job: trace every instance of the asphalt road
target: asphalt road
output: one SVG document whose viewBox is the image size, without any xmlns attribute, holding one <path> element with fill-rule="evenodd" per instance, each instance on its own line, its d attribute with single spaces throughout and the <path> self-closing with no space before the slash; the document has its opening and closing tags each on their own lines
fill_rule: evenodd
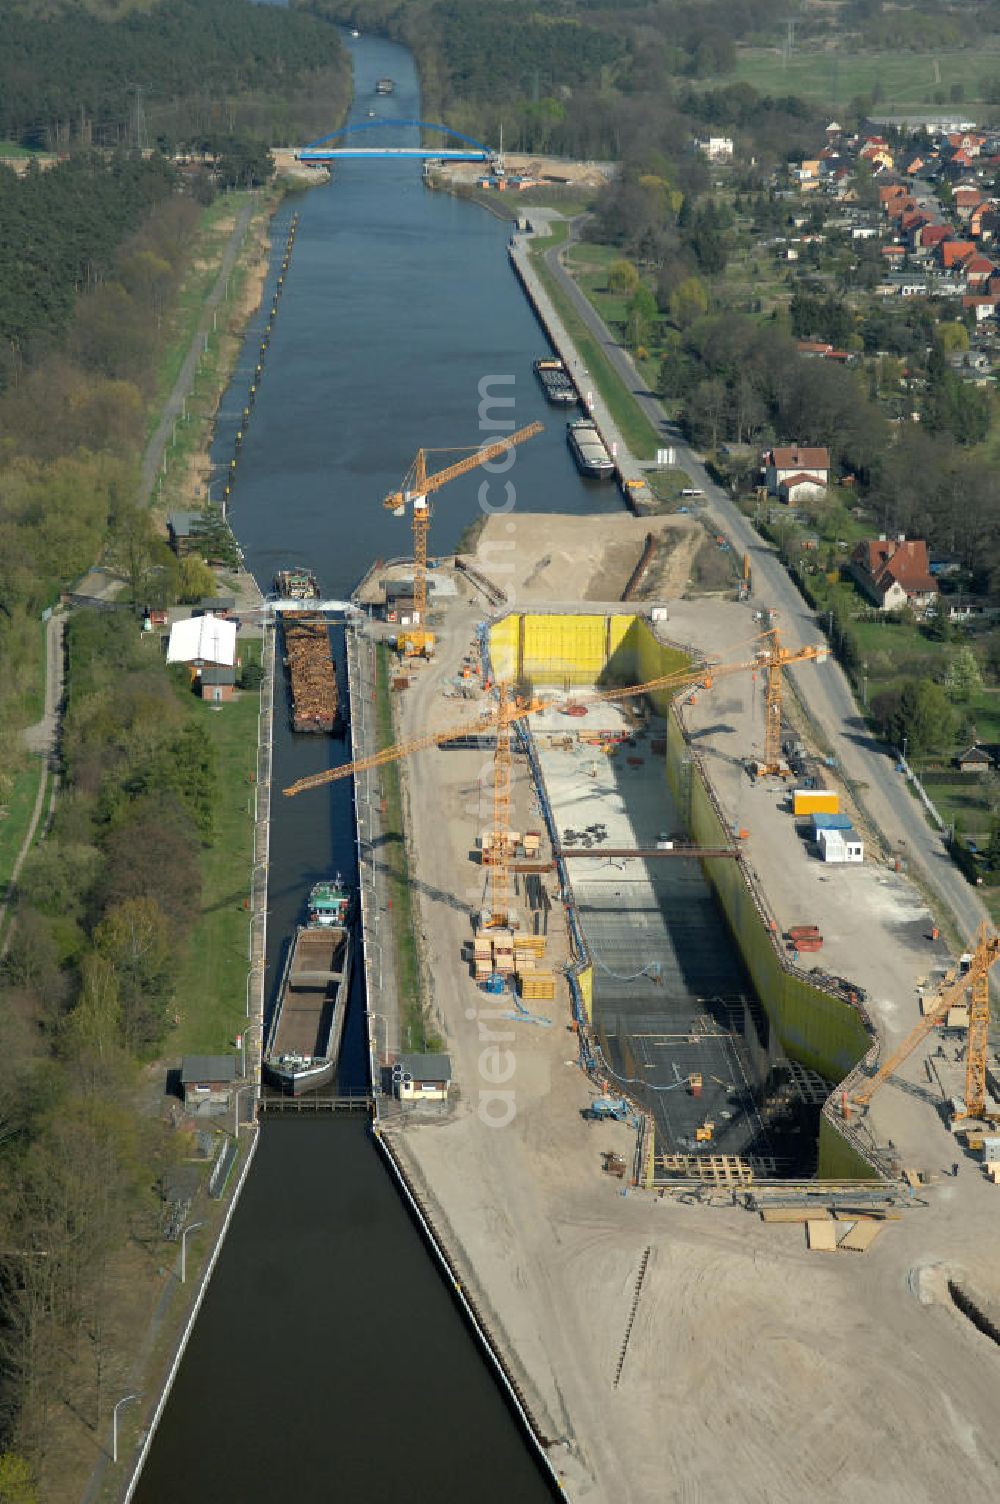
<svg viewBox="0 0 1000 1504">
<path fill-rule="evenodd" d="M 788 672 L 800 701 L 863 811 L 880 831 L 889 851 L 904 857 L 909 871 L 930 891 L 966 942 L 972 941 L 976 928 L 988 915 L 978 895 L 951 861 L 941 836 L 930 825 L 904 774 L 897 772 L 895 753 L 871 734 L 857 708 L 849 681 L 832 656 L 824 665 L 809 664 Z M 783 644 L 792 649 L 821 639 L 815 613 L 806 604 L 772 548 L 707 473 L 699 456 L 688 446 L 678 428 L 666 419 L 660 402 L 635 367 L 628 352 L 616 340 L 563 265 L 556 247 L 545 258 L 559 283 L 656 430 L 676 450 L 677 464 L 705 494 L 704 512 L 739 552 L 750 554 L 754 605 L 776 609 Z"/>
</svg>

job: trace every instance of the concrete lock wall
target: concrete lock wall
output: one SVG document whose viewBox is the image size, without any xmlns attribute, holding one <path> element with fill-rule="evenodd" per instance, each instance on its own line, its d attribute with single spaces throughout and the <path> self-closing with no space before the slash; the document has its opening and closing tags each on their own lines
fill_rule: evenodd
<svg viewBox="0 0 1000 1504">
<path fill-rule="evenodd" d="M 740 864 L 726 858 L 703 864 L 759 998 L 767 1012 L 782 1050 L 792 1059 L 832 1080 L 842 1080 L 869 1049 L 871 1041 L 860 1015 L 850 1004 L 814 985 L 785 966 Z M 593 616 L 510 614 L 491 627 L 490 650 L 495 677 L 530 683 L 576 685 L 594 684 L 604 672 L 617 684 L 640 683 L 682 671 L 692 661 L 682 650 L 659 643 L 646 620 L 633 615 Z M 729 845 L 731 837 L 716 809 L 703 772 L 693 758 L 672 705 L 672 692 L 666 689 L 650 696 L 657 713 L 668 718 L 666 777 L 694 843 L 706 846 Z M 820 1120 L 819 1171 L 823 1178 L 870 1178 L 874 1172 L 827 1119 Z M 579 978 L 589 1017 L 592 979 L 588 968 Z"/>
<path fill-rule="evenodd" d="M 704 863 L 739 951 L 785 1055 L 831 1080 L 841 1081 L 869 1049 L 872 1041 L 856 1008 L 783 967 L 774 938 L 759 910 L 740 865 L 726 858 Z M 728 844 L 731 838 L 715 808 L 701 770 L 694 764 L 677 714 L 670 714 L 667 737 L 667 777 L 696 845 Z M 828 1120 L 822 1117 L 819 1142 L 819 1174 L 821 1178 L 860 1179 L 873 1177 L 874 1172 Z"/>
</svg>

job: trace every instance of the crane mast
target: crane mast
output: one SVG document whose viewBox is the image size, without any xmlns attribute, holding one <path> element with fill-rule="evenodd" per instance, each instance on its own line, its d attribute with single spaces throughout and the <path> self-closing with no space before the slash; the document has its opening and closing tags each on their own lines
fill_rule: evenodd
<svg viewBox="0 0 1000 1504">
<path fill-rule="evenodd" d="M 428 474 L 427 457 L 431 450 L 419 449 L 399 491 L 390 493 L 382 504 L 398 516 L 404 515 L 407 503 L 411 505 L 414 555 L 413 604 L 414 628 L 401 636 L 402 651 L 408 656 L 430 656 L 434 647 L 434 634 L 427 631 L 427 547 L 430 519 L 428 496 L 449 482 L 498 457 L 544 430 L 542 423 L 534 422 L 514 433 L 487 445 L 477 446 L 462 459 L 432 474 Z"/>
<path fill-rule="evenodd" d="M 928 1034 L 946 1018 L 950 1008 L 960 1003 L 971 990 L 966 1067 L 965 1109 L 968 1118 L 981 1120 L 989 1116 L 986 1110 L 986 1074 L 989 1022 L 989 973 L 1000 958 L 1000 936 L 985 923 L 980 926 L 968 970 L 944 988 L 933 1005 L 873 1075 L 856 1091 L 851 1093 L 851 1099 L 857 1107 L 867 1106 L 878 1089 L 901 1066 Z"/>
</svg>

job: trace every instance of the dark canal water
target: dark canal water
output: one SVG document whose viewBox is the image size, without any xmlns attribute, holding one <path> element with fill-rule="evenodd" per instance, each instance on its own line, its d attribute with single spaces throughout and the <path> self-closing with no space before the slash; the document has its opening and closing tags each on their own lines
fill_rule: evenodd
<svg viewBox="0 0 1000 1504">
<path fill-rule="evenodd" d="M 550 1499 L 549 1488 L 360 1122 L 269 1122 L 136 1495 L 141 1504 L 184 1498 L 211 1501 L 362 1499 L 521 1501 Z M 287 201 L 273 223 L 273 244 L 283 246 L 292 212 L 300 212 L 299 233 L 234 491 L 232 518 L 249 566 L 266 588 L 276 567 L 298 561 L 315 569 L 328 596 L 347 595 L 374 556 L 407 553 L 408 526 L 382 510 L 381 497 L 398 484 L 417 447 L 478 443 L 481 378 L 514 377 L 495 392 L 514 396 L 516 425 L 540 418 L 547 431 L 521 449 L 511 473 L 521 508 L 566 512 L 616 509 L 614 494 L 581 484 L 567 454 L 560 414 L 545 406 L 530 367 L 546 344 L 505 260 L 508 227 L 479 208 L 424 191 L 416 163 L 343 163 L 333 184 Z M 339 784 L 330 792 L 272 804 L 269 924 L 270 982 L 311 881 L 354 864 L 350 790 Z M 357 96 L 352 118 L 419 119 L 419 96 L 410 54 L 391 43 L 366 38 L 352 42 Z M 275 788 L 344 755 L 343 744 L 289 734 L 279 685 L 275 731 Z M 436 497 L 430 549 L 445 552 L 477 512 L 478 476 L 451 484 Z M 224 465 L 256 358 L 266 311 L 253 324 L 219 424 L 216 456 Z M 352 997 L 342 1060 L 341 1089 L 363 1087 L 363 998 Z M 383 74 L 397 81 L 393 97 L 375 99 L 373 83 Z"/>
</svg>

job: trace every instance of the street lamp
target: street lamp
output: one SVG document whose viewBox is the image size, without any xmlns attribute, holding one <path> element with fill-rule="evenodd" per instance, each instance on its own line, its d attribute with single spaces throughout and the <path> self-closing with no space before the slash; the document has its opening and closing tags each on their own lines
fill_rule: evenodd
<svg viewBox="0 0 1000 1504">
<path fill-rule="evenodd" d="M 118 1401 L 113 1408 L 113 1431 L 112 1460 L 116 1464 L 118 1460 L 118 1410 L 129 1402 L 140 1399 L 138 1393 L 130 1393 Z"/>
<path fill-rule="evenodd" d="M 241 1077 L 245 1079 L 247 1074 L 247 1050 L 246 1045 L 247 1035 L 253 1032 L 263 1035 L 263 1025 L 259 1022 L 253 1021 L 246 1026 L 241 1036 Z"/>
<path fill-rule="evenodd" d="M 902 739 L 903 743 L 903 747 L 902 749 L 904 766 L 907 761 L 908 735 L 904 733 Z"/>
<path fill-rule="evenodd" d="M 238 1140 L 238 1134 L 240 1123 L 240 1109 L 239 1105 L 241 1096 L 248 1091 L 257 1091 L 257 1082 L 250 1082 L 238 1088 L 234 1094 L 234 1126 L 233 1130 L 234 1138 Z"/>
<path fill-rule="evenodd" d="M 868 664 L 866 660 L 863 664 L 863 705 L 866 710 L 868 707 Z"/>
<path fill-rule="evenodd" d="M 255 920 L 267 918 L 266 917 L 270 910 L 251 910 L 248 931 L 248 959 L 252 961 L 253 957 L 253 926 Z"/>
<path fill-rule="evenodd" d="M 204 1222 L 200 1221 L 191 1224 L 183 1230 L 181 1236 L 181 1273 L 180 1277 L 182 1285 L 186 1283 L 186 1241 L 188 1234 L 204 1226 Z"/>
</svg>

